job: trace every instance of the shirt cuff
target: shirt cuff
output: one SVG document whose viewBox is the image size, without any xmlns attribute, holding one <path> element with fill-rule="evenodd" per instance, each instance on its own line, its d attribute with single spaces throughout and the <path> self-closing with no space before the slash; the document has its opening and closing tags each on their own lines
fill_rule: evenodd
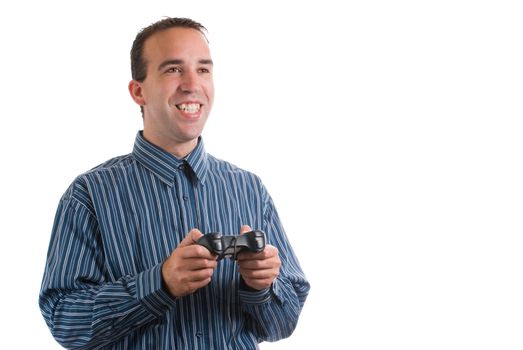
<svg viewBox="0 0 523 350">
<path fill-rule="evenodd" d="M 281 304 L 281 294 L 279 284 L 277 277 L 273 282 L 271 286 L 265 289 L 260 290 L 256 290 L 247 286 L 241 277 L 240 282 L 239 294 L 241 302 L 247 304 L 263 304 L 275 300 Z"/>
<path fill-rule="evenodd" d="M 136 294 L 138 299 L 151 313 L 157 317 L 163 315 L 166 311 L 174 306 L 176 299 L 163 287 L 163 283 L 161 273 L 162 264 L 159 264 L 150 269 L 142 272 L 137 275 L 136 284 Z"/>
</svg>

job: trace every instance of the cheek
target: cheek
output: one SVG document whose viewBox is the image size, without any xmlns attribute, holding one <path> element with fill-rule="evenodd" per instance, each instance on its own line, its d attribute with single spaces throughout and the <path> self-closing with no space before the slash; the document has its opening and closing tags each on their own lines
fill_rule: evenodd
<svg viewBox="0 0 523 350">
<path fill-rule="evenodd" d="M 206 95 L 208 99 L 211 105 L 214 99 L 214 85 L 212 81 L 206 86 Z"/>
<path fill-rule="evenodd" d="M 169 85 L 173 85 L 162 81 L 154 81 L 150 80 L 152 81 L 148 81 L 148 84 L 144 85 L 144 89 L 143 93 L 145 101 L 151 103 L 164 101 L 169 98 L 171 94 L 170 91 L 174 91 L 174 88 Z"/>
</svg>

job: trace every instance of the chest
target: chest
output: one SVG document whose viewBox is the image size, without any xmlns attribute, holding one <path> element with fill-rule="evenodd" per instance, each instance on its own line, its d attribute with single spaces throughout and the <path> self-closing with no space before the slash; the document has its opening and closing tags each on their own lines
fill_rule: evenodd
<svg viewBox="0 0 523 350">
<path fill-rule="evenodd" d="M 94 200 L 99 226 L 101 242 L 105 256 L 106 270 L 110 279 L 117 279 L 122 276 L 140 272 L 158 264 L 166 259 L 191 229 L 198 228 L 202 233 L 217 232 L 225 234 L 238 234 L 241 226 L 247 224 L 254 228 L 263 229 L 263 201 L 257 190 L 253 187 L 229 178 L 215 179 L 201 183 L 183 174 L 179 174 L 170 185 L 154 177 L 144 178 L 122 178 L 107 185 L 104 191 L 92 192 L 93 197 L 104 193 L 103 197 Z"/>
</svg>

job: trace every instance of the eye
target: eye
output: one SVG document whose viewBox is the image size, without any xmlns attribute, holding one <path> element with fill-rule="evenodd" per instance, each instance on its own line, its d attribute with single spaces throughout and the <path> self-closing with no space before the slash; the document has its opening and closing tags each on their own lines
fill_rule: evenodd
<svg viewBox="0 0 523 350">
<path fill-rule="evenodd" d="M 176 67 L 171 67 L 167 68 L 165 72 L 168 73 L 180 73 L 182 71 L 180 67 L 174 66 Z"/>
<path fill-rule="evenodd" d="M 199 68 L 198 71 L 200 73 L 210 73 L 210 69 L 209 68 L 201 67 L 203 68 Z"/>
</svg>

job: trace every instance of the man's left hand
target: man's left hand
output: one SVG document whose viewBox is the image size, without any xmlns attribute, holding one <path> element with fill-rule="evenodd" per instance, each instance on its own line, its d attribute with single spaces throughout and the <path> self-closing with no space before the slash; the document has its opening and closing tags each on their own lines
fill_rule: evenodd
<svg viewBox="0 0 523 350">
<path fill-rule="evenodd" d="M 270 287 L 275 278 L 279 275 L 279 273 L 281 262 L 277 248 L 270 245 L 266 245 L 264 250 L 258 253 L 248 252 L 243 252 L 238 255 L 239 272 L 248 286 L 257 290 L 261 290 Z M 243 225 L 240 231 L 241 234 L 248 232 L 252 230 L 248 225 Z"/>
</svg>

